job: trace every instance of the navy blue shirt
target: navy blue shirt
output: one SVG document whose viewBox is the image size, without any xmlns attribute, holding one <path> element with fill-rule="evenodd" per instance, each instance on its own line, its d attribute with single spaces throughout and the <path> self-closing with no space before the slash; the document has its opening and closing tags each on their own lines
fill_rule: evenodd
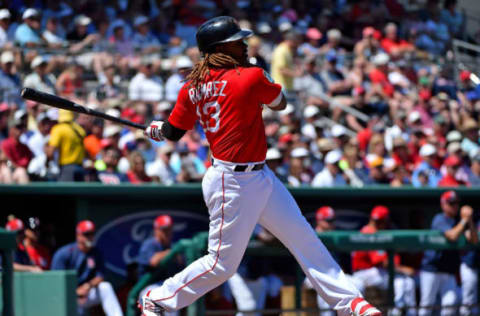
<svg viewBox="0 0 480 316">
<path fill-rule="evenodd" d="M 69 269 L 77 271 L 77 280 L 78 286 L 98 276 L 103 277 L 104 265 L 103 258 L 100 253 L 96 248 L 93 248 L 87 253 L 82 252 L 78 247 L 77 243 L 75 242 L 64 246 L 58 250 L 56 252 L 53 257 L 51 268 L 53 270 L 67 270 Z"/>
<path fill-rule="evenodd" d="M 464 252 L 461 258 L 462 263 L 466 264 L 470 267 L 475 269 L 480 268 L 480 252 L 477 250 L 470 250 Z M 480 219 L 477 223 L 477 230 L 480 226 Z"/>
<path fill-rule="evenodd" d="M 428 250 L 424 252 L 424 256 L 422 261 L 422 265 L 421 269 L 426 271 L 435 272 L 442 272 L 446 273 L 455 274 L 458 270 L 460 263 L 460 256 L 459 251 L 454 250 L 442 251 Z M 435 216 L 432 222 L 431 229 L 434 230 L 439 230 L 444 233 L 452 228 L 457 224 L 457 220 L 447 216 L 442 213 Z"/>
<path fill-rule="evenodd" d="M 161 243 L 157 241 L 154 237 L 150 237 L 143 242 L 140 248 L 139 253 L 137 258 L 138 268 L 138 276 L 140 277 L 144 274 L 152 270 L 153 267 L 150 266 L 150 260 L 155 253 L 166 250 Z"/>
</svg>

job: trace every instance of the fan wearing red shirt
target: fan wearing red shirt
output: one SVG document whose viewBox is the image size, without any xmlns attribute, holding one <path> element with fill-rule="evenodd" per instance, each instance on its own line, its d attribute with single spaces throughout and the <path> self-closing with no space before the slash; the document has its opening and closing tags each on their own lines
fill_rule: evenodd
<svg viewBox="0 0 480 316">
<path fill-rule="evenodd" d="M 384 50 L 391 55 L 397 57 L 401 57 L 404 53 L 413 51 L 415 49 L 412 44 L 404 40 L 398 39 L 397 34 L 397 26 L 393 23 L 388 23 L 385 28 L 385 38 L 381 40 L 381 45 Z"/>
<path fill-rule="evenodd" d="M 456 174 L 461 164 L 461 160 L 458 156 L 454 155 L 451 155 L 445 159 L 444 164 L 446 168 L 447 172 L 446 173 L 441 179 L 438 184 L 439 187 L 457 187 L 463 185 L 469 185 L 469 184 L 461 180 L 456 179 Z"/>
<path fill-rule="evenodd" d="M 202 181 L 203 196 L 210 215 L 208 254 L 194 262 L 185 269 L 145 294 L 141 300 L 142 313 L 147 316 L 161 315 L 166 311 L 175 311 L 191 304 L 203 295 L 229 279 L 237 270 L 255 226 L 259 224 L 269 231 L 290 249 L 299 262 L 312 285 L 328 304 L 342 316 L 353 315 L 381 315 L 380 311 L 361 298 L 359 292 L 349 281 L 317 236 L 314 230 L 303 216 L 293 197 L 265 163 L 267 147 L 262 112 L 265 105 L 276 112 L 286 108 L 286 100 L 279 85 L 275 83 L 265 71 L 249 64 L 245 38 L 251 35 L 252 31 L 241 29 L 232 17 L 220 16 L 203 23 L 196 35 L 198 46 L 204 58 L 196 64 L 179 93 L 175 107 L 166 122 L 153 121 L 146 130 L 146 135 L 155 140 L 167 139 L 177 141 L 199 121 L 205 132 L 212 154 L 212 163 Z"/>
<path fill-rule="evenodd" d="M 386 290 L 388 286 L 388 273 L 386 269 L 388 262 L 388 256 L 386 252 L 377 250 L 369 251 L 357 251 L 352 254 L 352 263 L 353 277 L 363 283 L 363 287 L 377 287 Z M 400 258 L 397 254 L 394 258 L 397 273 L 394 280 L 394 289 L 395 295 L 394 299 L 395 309 L 406 309 L 406 315 L 416 315 L 416 301 L 415 282 L 412 276 L 416 272 L 411 268 L 400 264 Z M 381 204 L 372 209 L 369 223 L 361 229 L 361 233 L 368 234 L 373 234 L 380 230 L 388 229 L 389 223 L 389 209 Z"/>
<path fill-rule="evenodd" d="M 19 115 L 21 110 L 20 110 L 15 113 L 14 121 L 9 130 L 9 137 L 1 143 L 2 150 L 15 167 L 27 168 L 30 161 L 33 157 L 33 155 L 29 148 L 24 144 L 20 142 L 20 137 L 26 129 L 26 111 L 23 115 Z"/>
</svg>

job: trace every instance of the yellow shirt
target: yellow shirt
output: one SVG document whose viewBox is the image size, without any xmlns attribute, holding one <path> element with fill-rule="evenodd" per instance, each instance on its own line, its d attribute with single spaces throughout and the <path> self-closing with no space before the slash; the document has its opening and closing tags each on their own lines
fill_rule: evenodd
<svg viewBox="0 0 480 316">
<path fill-rule="evenodd" d="M 85 154 L 85 150 L 83 144 L 83 139 L 86 134 L 83 128 L 75 123 L 72 122 L 68 123 L 60 123 L 53 126 L 50 134 L 49 145 L 58 149 L 59 153 L 59 166 L 70 164 L 82 164 Z"/>
<path fill-rule="evenodd" d="M 284 75 L 280 71 L 280 69 L 285 68 L 291 68 L 293 65 L 293 55 L 290 49 L 287 44 L 284 42 L 278 45 L 274 50 L 272 55 L 271 70 L 271 74 L 273 79 L 277 84 L 281 84 L 284 89 L 289 90 L 293 90 L 293 77 Z"/>
</svg>

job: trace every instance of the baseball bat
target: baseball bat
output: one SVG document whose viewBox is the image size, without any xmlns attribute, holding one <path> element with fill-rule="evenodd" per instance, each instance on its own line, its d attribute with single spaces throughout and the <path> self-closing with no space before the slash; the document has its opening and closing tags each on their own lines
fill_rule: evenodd
<svg viewBox="0 0 480 316">
<path fill-rule="evenodd" d="M 147 126 L 140 124 L 127 120 L 109 115 L 99 111 L 94 110 L 79 104 L 73 102 L 67 99 L 54 95 L 38 91 L 34 89 L 28 88 L 24 88 L 21 92 L 22 98 L 34 101 L 51 106 L 62 109 L 94 116 L 118 123 L 144 130 Z"/>
</svg>

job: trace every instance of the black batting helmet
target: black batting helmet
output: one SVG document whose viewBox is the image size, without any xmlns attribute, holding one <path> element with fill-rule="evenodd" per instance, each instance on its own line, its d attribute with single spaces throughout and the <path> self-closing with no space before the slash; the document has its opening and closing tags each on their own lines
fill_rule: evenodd
<svg viewBox="0 0 480 316">
<path fill-rule="evenodd" d="M 238 40 L 253 35 L 252 31 L 245 29 L 241 29 L 233 17 L 225 16 L 220 16 L 211 19 L 202 24 L 199 28 L 196 34 L 197 45 L 202 53 L 212 52 L 215 45 Z"/>
</svg>

